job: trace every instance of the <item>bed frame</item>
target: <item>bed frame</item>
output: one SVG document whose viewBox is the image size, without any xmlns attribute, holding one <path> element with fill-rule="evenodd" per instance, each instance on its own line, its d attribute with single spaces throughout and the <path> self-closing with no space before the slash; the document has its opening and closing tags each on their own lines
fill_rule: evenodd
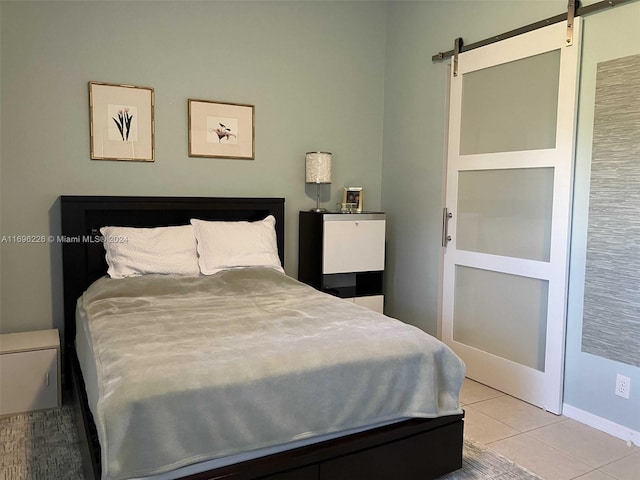
<svg viewBox="0 0 640 480">
<path fill-rule="evenodd" d="M 116 226 L 149 227 L 188 224 L 191 217 L 209 220 L 260 220 L 270 214 L 275 215 L 279 256 L 284 259 L 284 198 L 129 197 L 62 196 L 60 200 L 63 242 L 64 313 L 65 317 L 64 344 L 65 351 L 64 360 L 65 378 L 72 378 L 72 389 L 86 479 L 101 479 L 100 447 L 94 422 L 88 406 L 84 384 L 74 347 L 76 300 L 91 283 L 106 273 L 103 247 L 99 237 L 99 228 L 108 225 Z M 239 480 L 261 479 L 266 480 L 420 480 L 433 479 L 462 467 L 463 414 L 430 419 L 412 419 L 323 442 L 184 477 L 184 480 L 226 479 Z"/>
</svg>

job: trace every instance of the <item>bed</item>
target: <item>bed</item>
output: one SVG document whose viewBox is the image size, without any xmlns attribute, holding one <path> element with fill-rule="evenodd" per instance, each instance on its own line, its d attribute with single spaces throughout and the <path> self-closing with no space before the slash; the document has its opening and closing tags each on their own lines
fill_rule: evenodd
<svg viewBox="0 0 640 480">
<path fill-rule="evenodd" d="M 84 463 L 87 478 L 103 478 L 103 465 L 112 465 L 101 456 L 103 451 L 113 451 L 112 445 L 102 448 L 99 438 L 105 439 L 105 423 L 101 412 L 97 423 L 92 412 L 96 412 L 93 374 L 86 375 L 86 349 L 76 338 L 76 301 L 88 290 L 87 298 L 103 296 L 103 289 L 119 288 L 134 295 L 137 288 L 166 290 L 165 278 L 128 279 L 126 286 L 117 280 L 103 278 L 107 269 L 99 228 L 109 225 L 132 227 L 151 227 L 185 225 L 193 218 L 209 221 L 261 221 L 270 215 L 274 216 L 279 260 L 284 256 L 284 199 L 218 198 L 104 197 L 61 196 L 63 248 L 65 330 L 65 374 L 72 382 Z M 460 468 L 462 461 L 463 413 L 450 405 L 444 415 L 426 415 L 434 418 L 387 418 L 382 414 L 372 423 L 351 425 L 337 423 L 332 431 L 302 435 L 295 441 L 270 446 L 258 441 L 248 454 L 224 447 L 229 457 L 198 458 L 194 465 L 175 461 L 176 468 L 134 478 L 237 479 L 305 480 L 310 479 L 430 479 Z M 212 282 L 214 290 L 221 291 L 221 285 L 246 283 L 257 287 L 250 303 L 257 303 L 258 287 L 295 290 L 288 301 L 317 303 L 317 309 L 327 311 L 348 303 L 317 292 L 270 269 L 251 269 L 222 272 L 208 278 L 198 277 L 180 280 L 178 288 L 190 292 Z M 276 319 L 284 318 L 283 311 L 301 311 L 301 304 L 270 305 Z M 120 436 L 144 439 L 146 426 L 138 426 L 132 419 L 130 429 Z M 268 418 L 268 414 L 255 419 L 242 413 L 245 430 Z M 365 322 L 386 322 L 385 317 L 363 313 Z M 315 410 L 307 410 L 310 424 L 324 421 Z M 109 326 L 114 334 L 106 337 L 110 342 L 119 336 L 118 323 L 112 322 Z M 339 342 L 341 324 L 338 320 L 328 328 L 339 336 L 331 342 Z M 172 433 L 160 430 L 154 434 L 160 441 Z M 264 301 L 275 297 L 271 290 L 264 290 Z M 207 414 L 201 413 L 199 424 L 207 425 Z M 256 395 L 273 395 L 257 386 Z M 294 334 L 299 338 L 314 336 L 302 331 Z M 200 425 L 192 423 L 195 436 Z M 126 414 L 116 411 L 116 420 Z M 284 364 L 297 362 L 279 361 L 276 366 Z M 358 414 L 359 409 L 352 408 L 352 414 Z M 298 348 L 308 348 L 303 341 Z M 139 418 L 129 412 L 129 418 Z M 122 478 L 131 478 L 124 472 Z"/>
</svg>

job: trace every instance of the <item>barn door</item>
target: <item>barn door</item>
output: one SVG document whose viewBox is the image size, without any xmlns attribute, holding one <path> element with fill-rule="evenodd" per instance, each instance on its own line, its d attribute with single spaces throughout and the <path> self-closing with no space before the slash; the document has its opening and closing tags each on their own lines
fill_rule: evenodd
<svg viewBox="0 0 640 480">
<path fill-rule="evenodd" d="M 465 361 L 469 377 L 555 413 L 561 413 L 565 332 L 565 324 L 577 89 L 580 42 L 580 21 L 575 22 L 573 46 L 566 46 L 566 21 L 460 54 L 456 72 L 452 69 L 450 101 L 446 204 L 443 221 L 447 231 L 443 236 L 444 253 L 442 338 Z"/>
</svg>

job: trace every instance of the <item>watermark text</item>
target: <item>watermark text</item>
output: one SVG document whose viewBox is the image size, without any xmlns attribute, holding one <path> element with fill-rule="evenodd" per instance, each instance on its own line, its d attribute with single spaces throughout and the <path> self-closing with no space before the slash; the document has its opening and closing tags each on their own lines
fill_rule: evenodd
<svg viewBox="0 0 640 480">
<path fill-rule="evenodd" d="M 74 236 L 60 235 L 4 235 L 0 237 L 0 243 L 15 244 L 27 244 L 50 243 L 106 243 L 128 243 L 128 237 L 124 236 L 81 235 Z"/>
</svg>

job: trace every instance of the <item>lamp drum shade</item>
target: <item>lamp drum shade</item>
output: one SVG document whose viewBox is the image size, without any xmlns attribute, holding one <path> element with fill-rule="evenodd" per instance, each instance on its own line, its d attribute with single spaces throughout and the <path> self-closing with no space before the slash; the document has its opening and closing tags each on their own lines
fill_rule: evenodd
<svg viewBox="0 0 640 480">
<path fill-rule="evenodd" d="M 331 183 L 331 166 L 332 154 L 328 152 L 306 152 L 306 183 L 319 184 L 327 184 Z"/>
</svg>

